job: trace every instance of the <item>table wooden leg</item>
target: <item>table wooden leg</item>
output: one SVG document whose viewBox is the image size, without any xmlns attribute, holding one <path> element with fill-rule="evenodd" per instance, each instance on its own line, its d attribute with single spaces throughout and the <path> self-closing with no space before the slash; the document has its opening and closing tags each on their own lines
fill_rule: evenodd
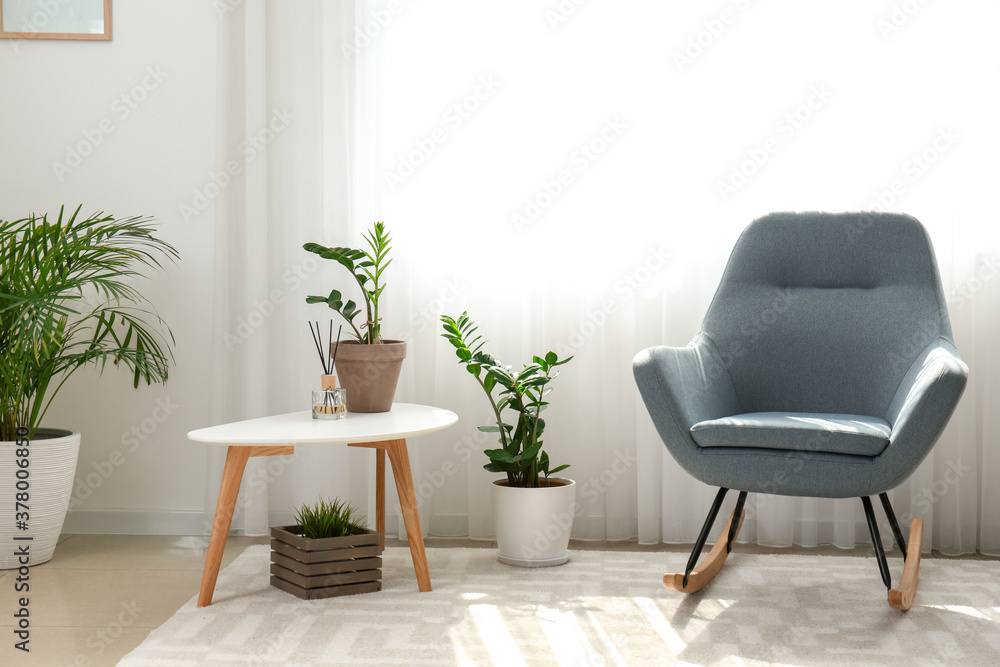
<svg viewBox="0 0 1000 667">
<path fill-rule="evenodd" d="M 405 440 L 397 439 L 384 443 L 391 463 L 404 520 L 406 531 L 419 590 L 423 592 L 431 591 L 431 583 L 416 501 L 416 495 Z"/>
<path fill-rule="evenodd" d="M 237 497 L 246 465 L 251 453 L 251 447 L 243 446 L 230 446 L 227 453 L 213 525 L 197 606 L 203 607 L 211 604 L 224 550 L 234 511 Z"/>
<path fill-rule="evenodd" d="M 385 502 L 385 450 L 380 448 L 376 450 L 376 531 L 381 534 L 380 544 L 380 548 L 383 552 L 385 548 L 385 517 L 386 513 Z"/>
</svg>

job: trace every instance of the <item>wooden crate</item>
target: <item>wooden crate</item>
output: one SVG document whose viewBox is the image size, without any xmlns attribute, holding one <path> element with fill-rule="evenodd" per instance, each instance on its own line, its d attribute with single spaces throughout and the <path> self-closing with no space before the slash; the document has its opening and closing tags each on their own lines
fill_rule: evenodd
<svg viewBox="0 0 1000 667">
<path fill-rule="evenodd" d="M 314 599 L 381 591 L 381 565 L 380 551 L 381 534 L 367 529 L 363 534 L 332 538 L 311 539 L 299 534 L 300 526 L 272 527 L 271 534 L 271 585 L 304 599 Z"/>
</svg>

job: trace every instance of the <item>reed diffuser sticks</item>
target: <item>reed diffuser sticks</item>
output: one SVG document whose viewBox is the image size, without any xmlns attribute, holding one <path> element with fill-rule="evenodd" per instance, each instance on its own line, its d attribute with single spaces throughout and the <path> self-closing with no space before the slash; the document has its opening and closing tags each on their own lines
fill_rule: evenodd
<svg viewBox="0 0 1000 667">
<path fill-rule="evenodd" d="M 338 327 L 337 341 L 333 341 L 332 330 L 333 321 L 331 319 L 328 343 L 326 347 L 327 355 L 323 353 L 322 339 L 319 321 L 315 323 L 315 331 L 312 322 L 307 322 L 319 356 L 324 375 L 332 375 L 335 367 L 336 355 L 336 349 L 339 348 L 339 340 L 342 330 L 342 325 Z M 329 351 L 334 348 L 332 355 Z"/>
<path fill-rule="evenodd" d="M 324 349 L 320 323 L 307 322 L 323 369 L 321 390 L 313 392 L 313 401 L 312 410 L 314 418 L 341 418 L 346 411 L 343 389 L 338 389 L 334 372 L 339 341 L 342 331 L 342 325 L 338 329 L 336 341 L 333 337 L 333 322 L 331 319 L 329 327 L 328 342 Z"/>
</svg>

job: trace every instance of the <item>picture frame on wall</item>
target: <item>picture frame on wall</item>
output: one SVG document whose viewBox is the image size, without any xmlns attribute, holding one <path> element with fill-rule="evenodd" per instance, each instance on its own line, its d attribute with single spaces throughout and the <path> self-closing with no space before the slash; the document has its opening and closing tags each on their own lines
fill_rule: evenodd
<svg viewBox="0 0 1000 667">
<path fill-rule="evenodd" d="M 111 0 L 0 0 L 0 39 L 34 39 L 112 41 L 112 23 Z"/>
</svg>

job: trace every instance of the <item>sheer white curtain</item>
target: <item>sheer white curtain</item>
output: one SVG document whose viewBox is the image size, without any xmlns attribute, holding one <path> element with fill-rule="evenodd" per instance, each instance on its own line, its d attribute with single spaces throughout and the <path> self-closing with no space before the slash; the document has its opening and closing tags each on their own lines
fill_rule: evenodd
<svg viewBox="0 0 1000 667">
<path fill-rule="evenodd" d="M 678 469 L 657 438 L 634 389 L 629 363 L 636 350 L 655 344 L 683 345 L 695 334 L 736 236 L 751 219 L 772 210 L 904 210 L 925 222 L 936 244 L 960 350 L 973 369 L 969 390 L 936 450 L 910 480 L 891 493 L 899 515 L 925 518 L 925 545 L 953 553 L 1000 550 L 996 481 L 999 475 L 994 382 L 996 215 L 990 199 L 997 168 L 997 10 L 991 3 L 966 1 L 921 7 L 915 15 L 894 13 L 892 3 L 851 2 L 820 6 L 793 2 L 671 3 L 468 3 L 458 1 L 404 4 L 396 14 L 383 2 L 365 3 L 366 15 L 391 17 L 370 47 L 382 49 L 378 104 L 378 216 L 393 226 L 401 256 L 397 313 L 471 312 L 498 358 L 517 365 L 549 349 L 577 355 L 554 384 L 546 445 L 555 461 L 573 463 L 568 473 L 581 484 L 583 511 L 573 531 L 580 538 L 693 541 L 714 493 Z M 774 546 L 832 543 L 845 548 L 868 540 L 859 501 L 757 497 L 743 538 Z M 412 393 L 463 415 L 457 434 L 468 438 L 487 416 L 486 402 L 455 362 L 449 346 L 432 337 L 433 316 L 413 330 Z M 430 529 L 488 538 L 490 529 L 481 442 L 469 461 L 428 498 Z M 433 475 L 454 449 L 444 442 L 420 451 L 417 477 Z"/>
<path fill-rule="evenodd" d="M 223 16 L 220 167 L 275 111 L 287 107 L 295 117 L 217 199 L 222 221 L 217 235 L 216 406 L 219 421 L 299 409 L 316 372 L 303 322 L 330 316 L 301 299 L 345 283 L 340 269 L 304 264 L 303 241 L 360 244 L 360 230 L 383 219 L 394 235 L 394 252 L 383 325 L 386 335 L 411 341 L 397 399 L 450 407 L 462 418 L 453 429 L 414 441 L 410 449 L 425 532 L 492 538 L 484 449 L 492 443 L 474 427 L 489 420 L 488 404 L 438 334 L 438 316 L 469 310 L 497 357 L 516 366 L 549 349 L 576 356 L 553 385 L 546 443 L 554 464 L 569 462 L 583 508 L 573 535 L 589 539 L 693 541 L 714 493 L 677 468 L 658 440 L 634 387 L 629 361 L 640 348 L 657 344 L 684 345 L 697 330 L 734 241 L 747 222 L 768 211 L 887 209 L 912 213 L 928 227 L 937 250 L 959 348 L 972 370 L 969 388 L 945 435 L 918 473 L 891 494 L 899 515 L 925 517 L 925 548 L 1000 553 L 996 400 L 997 258 L 996 214 L 988 199 L 998 179 L 997 9 L 986 0 L 923 5 L 915 15 L 893 16 L 892 3 L 847 2 L 830 8 L 791 2 L 733 2 L 713 8 L 692 2 L 551 3 L 265 2 L 257 0 Z M 260 493 L 249 487 L 240 526 L 254 533 L 317 494 L 347 496 L 371 513 L 371 453 L 330 450 L 302 453 L 310 462 L 286 466 Z M 741 537 L 772 545 L 832 543 L 846 548 L 868 540 L 858 500 L 831 501 L 757 497 Z M 275 288 L 285 302 L 231 350 L 223 340 Z M 215 506 L 216 476 L 206 491 L 206 506 Z"/>
<path fill-rule="evenodd" d="M 303 303 L 306 295 L 326 293 L 345 277 L 301 249 L 309 240 L 337 246 L 355 243 L 351 221 L 357 218 L 361 188 L 354 186 L 358 145 L 355 64 L 339 47 L 354 37 L 354 3 L 312 1 L 289 3 L 250 1 L 220 5 L 217 171 L 211 177 L 218 187 L 205 190 L 219 221 L 211 254 L 216 266 L 214 292 L 217 307 L 213 324 L 213 422 L 218 423 L 306 409 L 309 390 L 319 386 L 320 365 L 305 322 L 320 319 L 324 332 L 333 312 Z M 250 459 L 232 526 L 249 534 L 267 534 L 269 525 L 290 522 L 294 508 L 322 497 L 340 496 L 373 517 L 373 453 L 340 447 L 299 447 L 295 456 Z M 209 452 L 209 473 L 205 494 L 205 508 L 215 508 L 224 452 Z"/>
</svg>

